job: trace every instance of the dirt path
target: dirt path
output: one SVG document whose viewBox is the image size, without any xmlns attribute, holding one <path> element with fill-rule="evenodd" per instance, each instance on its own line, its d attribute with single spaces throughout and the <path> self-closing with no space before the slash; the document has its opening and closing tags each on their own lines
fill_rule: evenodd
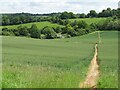
<svg viewBox="0 0 120 90">
<path fill-rule="evenodd" d="M 96 90 L 97 89 L 93 89 L 96 88 L 97 81 L 99 77 L 99 71 L 98 58 L 98 46 L 99 45 L 95 44 L 95 53 L 93 58 L 89 67 L 87 76 L 84 82 L 80 84 L 80 88 L 93 88 L 92 90 Z"/>
</svg>

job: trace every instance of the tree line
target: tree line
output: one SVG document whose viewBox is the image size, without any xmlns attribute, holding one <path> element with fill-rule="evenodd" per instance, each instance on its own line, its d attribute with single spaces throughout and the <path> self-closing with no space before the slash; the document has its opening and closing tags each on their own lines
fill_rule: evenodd
<svg viewBox="0 0 120 90">
<path fill-rule="evenodd" d="M 120 8 L 116 9 L 106 8 L 108 9 L 105 9 L 98 13 L 94 10 L 89 10 L 91 11 L 87 14 L 84 13 L 80 14 L 75 14 L 71 12 L 65 12 L 59 13 L 61 12 L 57 13 L 45 14 L 34 14 L 24 13 L 8 14 L 2 14 L 2 24 L 3 26 L 10 25 L 24 24 L 25 23 L 36 22 L 49 21 L 54 23 L 58 23 L 64 25 L 64 19 L 68 19 L 79 18 L 87 18 L 102 17 L 119 17 L 120 15 Z"/>
</svg>

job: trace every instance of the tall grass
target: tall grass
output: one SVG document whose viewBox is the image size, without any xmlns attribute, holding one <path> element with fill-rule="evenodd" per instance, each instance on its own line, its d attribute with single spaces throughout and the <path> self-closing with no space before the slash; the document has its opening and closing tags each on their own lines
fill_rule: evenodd
<svg viewBox="0 0 120 90">
<path fill-rule="evenodd" d="M 116 31 L 117 32 L 113 31 L 110 32 L 108 31 L 104 32 L 101 32 L 102 43 L 99 46 L 99 52 L 98 56 L 99 54 L 100 72 L 100 78 L 98 83 L 98 87 L 103 88 L 118 88 L 118 32 Z"/>
</svg>

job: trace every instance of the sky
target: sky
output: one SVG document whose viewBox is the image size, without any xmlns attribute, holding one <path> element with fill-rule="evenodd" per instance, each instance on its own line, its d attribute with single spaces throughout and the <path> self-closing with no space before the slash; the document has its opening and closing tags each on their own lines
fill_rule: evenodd
<svg viewBox="0 0 120 90">
<path fill-rule="evenodd" d="M 37 14 L 37 13 L 41 14 L 45 13 L 62 12 L 66 11 L 70 12 L 79 13 L 87 13 L 91 10 L 96 10 L 98 12 L 102 11 L 102 10 L 107 8 L 109 7 L 113 9 L 114 9 L 118 8 L 118 4 L 119 0 L 0 0 L 0 13 L 22 13 L 20 12 L 28 13 L 32 13 Z"/>
</svg>

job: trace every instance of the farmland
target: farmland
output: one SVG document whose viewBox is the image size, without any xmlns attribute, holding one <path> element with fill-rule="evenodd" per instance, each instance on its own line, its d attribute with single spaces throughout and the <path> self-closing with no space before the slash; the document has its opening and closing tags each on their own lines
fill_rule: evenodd
<svg viewBox="0 0 120 90">
<path fill-rule="evenodd" d="M 108 18 L 83 18 L 81 19 L 68 19 L 72 22 L 74 22 L 76 20 L 77 21 L 82 20 L 86 22 L 88 22 L 86 23 L 90 25 L 92 23 L 98 23 L 98 22 L 106 20 Z"/>
<path fill-rule="evenodd" d="M 111 32 L 107 31 L 105 32 L 101 32 L 102 43 L 99 45 L 99 54 L 98 54 L 100 66 L 100 71 L 101 73 L 99 81 L 99 87 L 102 88 L 102 87 L 107 88 L 111 88 L 116 87 L 117 89 L 118 85 L 118 34 L 117 30 L 116 32 Z"/>
<path fill-rule="evenodd" d="M 94 53 L 94 49 L 93 48 L 96 42 L 98 42 L 97 36 L 96 32 L 90 34 L 82 36 L 72 38 L 68 39 L 64 39 L 44 40 L 34 39 L 30 38 L 20 37 L 14 37 L 4 36 L 3 39 L 3 77 L 2 86 L 10 88 L 10 87 L 14 88 L 27 87 L 38 88 L 36 87 L 43 88 L 53 88 L 51 87 L 58 88 L 74 88 L 79 87 L 79 83 L 84 81 L 85 78 L 87 73 L 88 67 L 92 58 Z M 98 87 L 103 87 L 116 88 L 118 84 L 117 72 L 118 68 L 117 66 L 118 64 L 118 58 L 117 49 L 118 51 L 117 42 L 117 36 L 118 32 L 113 32 L 115 31 L 107 32 L 109 31 L 105 32 L 101 32 L 102 43 L 99 46 L 99 54 L 100 74 L 100 78 L 98 82 Z"/>
<path fill-rule="evenodd" d="M 44 28 L 46 26 L 54 27 L 61 26 L 62 28 L 62 25 L 55 24 L 45 21 L 47 22 L 37 22 L 24 24 L 20 24 L 20 25 L 28 27 L 29 28 L 30 28 L 32 24 L 36 24 L 36 26 L 40 29 Z M 12 29 L 16 29 L 19 25 L 9 25 L 7 26 L 0 26 L 0 28 L 7 28 Z"/>
<path fill-rule="evenodd" d="M 45 87 L 43 88 L 49 87 L 47 88 L 54 87 L 58 87 L 65 88 L 71 87 L 71 88 L 75 87 L 79 87 L 79 82 L 83 81 L 86 75 L 87 71 L 87 69 L 94 53 L 93 51 L 94 43 L 97 42 L 97 33 L 94 33 L 80 37 L 77 37 L 68 39 L 42 40 L 25 38 L 17 37 L 3 37 L 3 79 L 2 86 L 5 87 Z"/>
</svg>

